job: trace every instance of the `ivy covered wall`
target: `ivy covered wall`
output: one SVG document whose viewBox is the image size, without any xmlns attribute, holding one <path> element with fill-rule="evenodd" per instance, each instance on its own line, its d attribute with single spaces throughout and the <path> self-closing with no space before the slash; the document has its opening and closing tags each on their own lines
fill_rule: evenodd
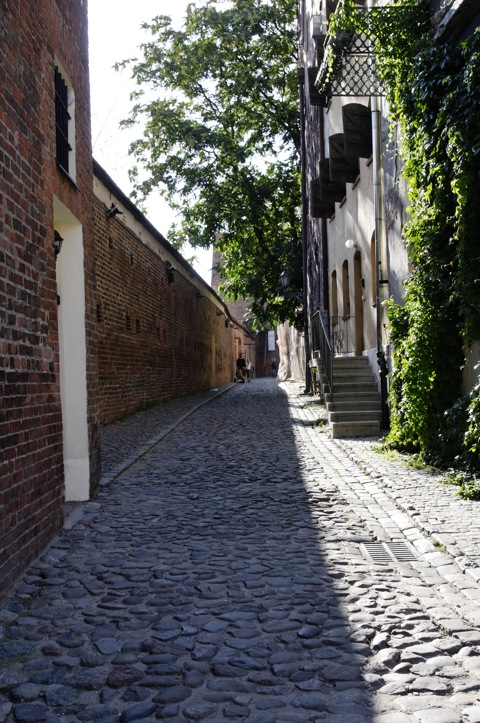
<svg viewBox="0 0 480 723">
<path fill-rule="evenodd" d="M 480 335 L 480 28 L 461 44 L 450 43 L 436 37 L 427 12 L 417 0 L 404 0 L 383 13 L 381 8 L 368 13 L 355 8 L 352 0 L 345 1 L 330 22 L 329 32 L 345 45 L 355 32 L 368 34 L 374 47 L 378 72 L 383 79 L 393 122 L 400 133 L 400 146 L 404 163 L 403 172 L 409 188 L 409 220 L 403 230 L 412 269 L 405 283 L 405 300 L 401 303 L 389 302 L 389 316 L 394 353 L 394 369 L 391 382 L 391 428 L 387 441 L 391 446 L 419 453 L 425 460 L 451 465 L 473 472 L 480 468 L 480 386 L 478 382 L 466 396 L 462 396 L 462 369 Z M 335 75 L 339 52 L 330 59 L 331 77 Z"/>
</svg>

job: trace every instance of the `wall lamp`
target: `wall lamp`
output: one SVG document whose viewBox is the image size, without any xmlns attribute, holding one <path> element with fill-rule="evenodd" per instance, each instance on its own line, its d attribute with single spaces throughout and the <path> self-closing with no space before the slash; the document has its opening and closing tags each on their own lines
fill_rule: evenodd
<svg viewBox="0 0 480 723">
<path fill-rule="evenodd" d="M 171 263 L 167 261 L 165 264 L 168 283 L 171 284 L 174 280 L 174 273 L 172 272 L 176 271 L 176 268 Z"/>
<path fill-rule="evenodd" d="M 218 310 L 217 308 L 216 315 L 220 317 L 221 316 L 223 315 L 223 310 L 222 312 L 219 308 Z"/>
<path fill-rule="evenodd" d="M 198 291 L 196 295 L 197 297 L 197 299 L 201 299 L 204 298 L 204 294 L 199 291 Z"/>
<path fill-rule="evenodd" d="M 286 290 L 288 288 L 290 281 L 290 276 L 286 268 L 285 267 L 280 275 L 280 279 L 281 285 L 283 290 Z"/>
<path fill-rule="evenodd" d="M 349 250 L 357 249 L 357 244 L 351 239 L 347 239 L 345 242 L 345 247 Z"/>
<path fill-rule="evenodd" d="M 53 245 L 55 256 L 56 257 L 58 256 L 61 250 L 64 239 L 57 230 L 54 230 L 54 240 Z"/>
<path fill-rule="evenodd" d="M 122 215 L 124 212 L 114 203 L 112 203 L 110 209 L 107 210 L 106 215 L 107 219 L 113 218 L 114 217 L 118 215 Z"/>
<path fill-rule="evenodd" d="M 288 289 L 290 282 L 290 274 L 285 267 L 279 277 L 281 284 L 283 293 L 285 297 L 299 299 L 303 297 L 303 292 L 289 292 Z"/>
</svg>

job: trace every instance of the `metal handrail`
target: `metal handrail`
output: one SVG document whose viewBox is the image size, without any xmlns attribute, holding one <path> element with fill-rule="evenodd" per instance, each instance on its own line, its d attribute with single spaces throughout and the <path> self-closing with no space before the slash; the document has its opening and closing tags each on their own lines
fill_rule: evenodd
<svg viewBox="0 0 480 723">
<path fill-rule="evenodd" d="M 327 311 L 319 311 L 311 316 L 312 332 L 312 339 L 313 353 L 319 353 L 323 362 L 326 379 L 331 393 L 333 396 L 333 351 L 330 339 L 329 324 L 329 319 Z"/>
</svg>

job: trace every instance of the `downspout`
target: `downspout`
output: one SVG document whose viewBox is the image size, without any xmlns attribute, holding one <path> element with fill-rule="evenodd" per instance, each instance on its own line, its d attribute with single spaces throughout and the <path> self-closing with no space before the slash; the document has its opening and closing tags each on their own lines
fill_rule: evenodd
<svg viewBox="0 0 480 723">
<path fill-rule="evenodd" d="M 380 293 L 381 284 L 384 280 L 384 269 L 382 249 L 383 246 L 382 242 L 384 230 L 384 220 L 382 211 L 383 205 L 383 190 L 381 178 L 381 146 L 382 120 L 378 100 L 376 96 L 371 96 L 372 136 L 373 160 L 372 164 L 373 168 L 373 194 L 374 216 L 375 247 L 376 271 L 376 323 L 377 353 L 383 351 L 381 294 Z"/>
<path fill-rule="evenodd" d="M 308 304 L 308 284 L 307 253 L 307 206 L 306 183 L 306 155 L 305 132 L 305 69 L 299 69 L 299 95 L 300 111 L 301 171 L 301 195 L 302 243 L 303 269 L 303 318 L 304 328 L 305 366 L 305 387 L 304 394 L 309 394 L 311 387 L 311 372 L 309 364 L 310 358 L 310 350 Z"/>
<path fill-rule="evenodd" d="M 377 347 L 377 361 L 380 371 L 380 383 L 382 418 L 382 428 L 387 429 L 389 425 L 387 378 L 388 370 L 383 342 L 382 297 L 388 298 L 388 264 L 387 257 L 386 224 L 384 209 L 384 192 L 382 166 L 382 123 L 381 102 L 372 89 L 371 102 L 372 129 L 373 183 L 374 222 L 375 242 L 376 276 L 376 325 Z M 374 4 L 374 0 L 367 0 L 367 9 L 370 10 Z"/>
<path fill-rule="evenodd" d="M 321 219 L 321 241 L 322 255 L 321 259 L 322 267 L 322 284 L 320 301 L 322 309 L 326 312 L 327 318 L 329 318 L 329 285 L 328 262 L 327 219 L 323 217 Z M 320 161 L 325 160 L 325 123 L 324 108 L 319 108 L 319 130 L 320 142 L 319 146 L 320 150 Z"/>
</svg>

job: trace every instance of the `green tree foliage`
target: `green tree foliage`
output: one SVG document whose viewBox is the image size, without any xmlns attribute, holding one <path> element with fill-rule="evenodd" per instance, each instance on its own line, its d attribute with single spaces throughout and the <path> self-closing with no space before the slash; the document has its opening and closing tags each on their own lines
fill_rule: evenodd
<svg viewBox="0 0 480 723">
<path fill-rule="evenodd" d="M 185 24 L 181 30 L 174 29 L 168 16 L 160 16 L 143 25 L 152 39 L 141 46 L 142 59 L 120 63 L 118 67 L 130 66 L 138 87 L 130 117 L 123 125 L 145 124 L 143 135 L 130 146 L 137 163 L 131 174 L 136 186 L 137 198 L 143 198 L 157 188 L 179 214 L 181 221 L 171 230 L 170 237 L 174 243 L 207 248 L 214 242 L 223 257 L 222 275 L 225 279 L 225 293 L 232 298 L 251 298 L 257 321 L 295 319 L 295 304 L 279 295 L 279 276 L 284 266 L 292 268 L 301 266 L 299 132 L 296 48 L 296 3 L 292 0 L 233 0 L 227 3 L 216 0 L 206 0 L 200 5 L 189 5 Z"/>
</svg>

